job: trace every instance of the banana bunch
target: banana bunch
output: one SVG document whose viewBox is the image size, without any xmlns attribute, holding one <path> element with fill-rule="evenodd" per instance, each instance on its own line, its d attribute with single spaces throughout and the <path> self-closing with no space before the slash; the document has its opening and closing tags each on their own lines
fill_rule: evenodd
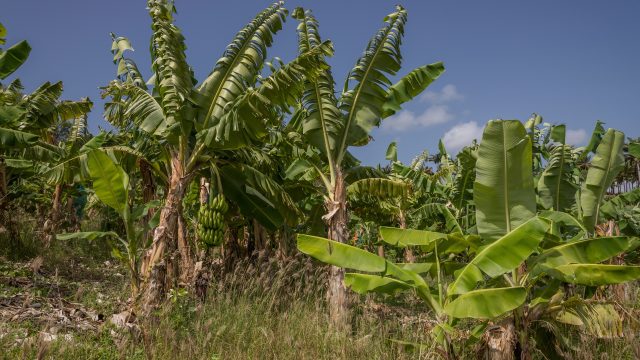
<svg viewBox="0 0 640 360">
<path fill-rule="evenodd" d="M 224 215 L 228 210 L 228 205 L 223 195 L 219 194 L 208 203 L 201 206 L 199 212 L 198 237 L 208 247 L 219 245 L 222 243 L 224 231 Z"/>
</svg>

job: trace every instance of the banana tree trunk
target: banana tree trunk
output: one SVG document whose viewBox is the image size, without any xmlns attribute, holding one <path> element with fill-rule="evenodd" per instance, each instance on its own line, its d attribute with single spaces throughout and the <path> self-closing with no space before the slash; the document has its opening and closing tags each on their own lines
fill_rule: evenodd
<svg viewBox="0 0 640 360">
<path fill-rule="evenodd" d="M 239 241 L 239 232 L 242 228 L 233 227 L 229 227 L 224 236 L 225 240 L 222 248 L 223 254 L 223 267 L 226 272 L 231 272 L 236 262 L 241 256 L 240 254 L 241 252 Z"/>
<path fill-rule="evenodd" d="M 51 219 L 53 223 L 53 228 L 57 227 L 59 220 L 60 222 L 61 215 L 62 199 L 63 185 L 58 183 L 55 187 L 52 203 Z"/>
<path fill-rule="evenodd" d="M 0 228 L 5 227 L 9 234 L 11 241 L 17 241 L 18 237 L 16 232 L 16 228 L 13 221 L 14 217 L 11 214 L 9 210 L 8 195 L 8 180 L 6 172 L 6 168 L 4 158 L 0 157 L 0 218 L 2 226 Z"/>
<path fill-rule="evenodd" d="M 144 282 L 141 289 L 140 298 L 140 308 L 143 315 L 148 315 L 163 302 L 169 289 L 177 287 L 180 277 L 181 253 L 179 249 L 179 219 L 181 215 L 181 205 L 189 180 L 184 175 L 184 170 L 178 158 L 175 155 L 172 159 L 172 170 L 164 206 L 161 210 L 159 223 L 153 234 L 153 241 L 151 247 L 146 253 L 142 263 L 141 276 Z"/>
<path fill-rule="evenodd" d="M 143 202 L 147 203 L 155 199 L 156 195 L 156 184 L 154 180 L 153 175 L 150 164 L 146 161 L 142 159 L 138 159 L 138 165 L 141 176 L 141 182 Z M 146 215 L 143 220 L 145 222 L 149 222 L 150 219 L 152 219 L 155 213 L 155 209 L 151 208 Z"/>
<path fill-rule="evenodd" d="M 191 280 L 193 273 L 193 265 L 194 267 L 193 254 L 192 249 L 189 243 L 187 233 L 187 225 L 185 220 L 182 214 L 181 210 L 178 215 L 178 250 L 180 254 L 180 280 L 182 284 L 189 284 Z"/>
<path fill-rule="evenodd" d="M 255 247 L 258 252 L 262 251 L 267 249 L 267 237 L 266 232 L 264 228 L 256 219 L 252 219 L 252 222 L 255 240 Z"/>
<path fill-rule="evenodd" d="M 348 237 L 348 219 L 346 205 L 346 191 L 344 179 L 341 172 L 337 171 L 335 186 L 333 190 L 333 201 L 328 199 L 325 203 L 327 214 L 324 218 L 328 225 L 328 238 L 341 243 L 347 243 Z M 349 321 L 349 307 L 347 293 L 343 283 L 345 271 L 341 268 L 335 266 L 331 266 L 329 275 L 327 297 L 329 305 L 330 319 L 333 325 L 340 328 L 345 327 Z"/>
<path fill-rule="evenodd" d="M 406 247 L 404 250 L 404 254 L 405 262 L 408 263 L 414 263 L 415 261 L 415 256 L 412 249 L 410 247 Z M 402 230 L 407 228 L 406 223 L 406 219 L 403 211 L 401 210 L 400 209 L 399 216 L 399 226 Z"/>
<path fill-rule="evenodd" d="M 487 360 L 515 360 L 515 349 L 517 340 L 516 331 L 513 319 L 509 318 L 499 324 L 487 329 L 484 335 L 485 349 L 483 358 Z"/>
<path fill-rule="evenodd" d="M 63 190 L 63 184 L 57 184 L 55 187 L 53 196 L 51 212 L 50 217 L 48 222 L 45 222 L 45 234 L 44 242 L 45 249 L 49 247 L 58 230 L 61 219 L 62 198 Z"/>
<path fill-rule="evenodd" d="M 0 209 L 3 209 L 8 193 L 7 185 L 8 181 L 6 173 L 6 169 L 5 162 L 4 158 L 0 157 Z"/>
</svg>

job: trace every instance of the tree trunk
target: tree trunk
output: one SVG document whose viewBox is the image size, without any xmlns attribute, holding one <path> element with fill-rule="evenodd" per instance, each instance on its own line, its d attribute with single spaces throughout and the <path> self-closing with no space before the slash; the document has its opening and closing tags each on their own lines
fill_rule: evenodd
<svg viewBox="0 0 640 360">
<path fill-rule="evenodd" d="M 0 157 L 0 225 L 0 229 L 5 228 L 9 235 L 11 249 L 17 249 L 20 245 L 18 230 L 15 221 L 15 217 L 11 214 L 8 196 L 9 196 L 8 189 L 8 177 L 6 171 L 5 161 L 4 158 Z"/>
<path fill-rule="evenodd" d="M 8 192 L 8 181 L 6 171 L 5 161 L 4 158 L 0 157 L 0 209 L 2 209 L 7 200 Z"/>
<path fill-rule="evenodd" d="M 239 232 L 242 228 L 233 227 L 229 227 L 225 234 L 225 238 L 223 246 L 223 267 L 226 272 L 232 271 L 236 261 L 240 256 Z"/>
<path fill-rule="evenodd" d="M 483 358 L 487 360 L 515 360 L 515 348 L 517 339 L 515 326 L 512 319 L 508 318 L 499 324 L 491 327 L 486 330 L 484 336 L 484 343 L 485 349 Z"/>
<path fill-rule="evenodd" d="M 252 219 L 253 228 L 255 241 L 255 247 L 258 252 L 265 250 L 267 247 L 267 236 L 266 236 L 264 227 L 255 219 Z"/>
<path fill-rule="evenodd" d="M 180 254 L 180 280 L 183 285 L 187 286 L 191 281 L 191 277 L 193 274 L 194 266 L 192 249 L 189 243 L 187 233 L 187 226 L 181 210 L 178 215 L 178 250 Z"/>
<path fill-rule="evenodd" d="M 254 253 L 256 250 L 256 246 L 255 231 L 253 228 L 253 223 L 250 218 L 248 221 L 248 225 L 246 227 L 247 251 L 247 257 L 249 258 L 253 258 L 255 254 Z"/>
<path fill-rule="evenodd" d="M 6 173 L 6 169 L 5 162 L 4 158 L 0 157 L 0 219 L 2 219 L 2 226 L 7 225 L 8 221 L 9 214 L 5 214 L 6 210 L 6 205 L 8 202 L 8 190 L 7 185 L 8 181 Z"/>
<path fill-rule="evenodd" d="M 62 198 L 63 186 L 62 184 L 56 184 L 53 196 L 52 205 L 51 219 L 53 223 L 53 227 L 51 228 L 56 228 L 61 217 Z"/>
<path fill-rule="evenodd" d="M 45 223 L 44 232 L 45 230 L 45 243 L 44 245 L 47 249 L 51 244 L 53 239 L 58 230 L 61 219 L 62 196 L 64 184 L 57 184 L 54 191 L 52 203 L 52 208 L 50 217 L 49 221 Z"/>
<path fill-rule="evenodd" d="M 80 230 L 80 226 L 78 218 L 76 215 L 76 210 L 74 206 L 74 197 L 72 196 L 68 196 L 66 205 L 67 211 L 66 218 L 68 226 L 67 229 L 73 229 L 73 231 L 78 231 Z"/>
<path fill-rule="evenodd" d="M 154 180 L 153 175 L 150 164 L 146 161 L 142 159 L 138 159 L 138 165 L 141 176 L 141 182 L 143 203 L 148 203 L 156 198 L 156 184 Z M 146 216 L 141 220 L 145 223 L 147 223 L 152 219 L 155 214 L 155 208 L 150 208 Z M 144 238 L 148 240 L 151 235 L 150 231 Z"/>
<path fill-rule="evenodd" d="M 325 204 L 327 213 L 323 218 L 327 221 L 328 227 L 328 238 L 341 243 L 347 243 L 348 237 L 348 231 L 347 227 L 348 221 L 346 205 L 346 192 L 344 180 L 341 172 L 339 170 L 336 175 L 336 182 L 333 191 L 333 201 L 327 200 Z M 345 271 L 341 268 L 335 266 L 331 266 L 329 275 L 327 296 L 329 305 L 330 319 L 333 325 L 339 328 L 344 328 L 349 322 L 349 306 L 347 292 L 343 283 Z"/>
<path fill-rule="evenodd" d="M 408 263 L 414 263 L 415 261 L 415 256 L 412 249 L 413 248 L 407 247 L 404 250 L 404 254 L 405 262 Z M 406 229 L 406 219 L 402 210 L 401 211 L 400 209 L 398 221 L 399 219 L 399 227 L 402 229 Z"/>
<path fill-rule="evenodd" d="M 290 255 L 291 249 L 291 244 L 296 240 L 293 240 L 293 234 L 289 227 L 285 224 L 280 230 L 275 232 L 274 234 L 276 241 L 277 247 L 277 251 L 276 251 L 278 258 L 282 259 L 286 259 Z"/>
<path fill-rule="evenodd" d="M 177 282 L 180 277 L 181 254 L 178 248 L 179 228 L 178 224 L 181 212 L 181 205 L 188 181 L 184 176 L 184 171 L 181 163 L 178 158 L 174 155 L 171 166 L 172 170 L 164 206 L 161 210 L 159 223 L 153 234 L 153 241 L 151 247 L 146 253 L 142 263 L 141 276 L 144 281 L 141 290 L 140 306 L 143 316 L 147 316 L 163 302 L 169 289 L 177 287 Z"/>
<path fill-rule="evenodd" d="M 377 250 L 378 256 L 383 257 L 384 259 L 385 255 L 384 246 L 382 245 L 378 245 Z"/>
</svg>

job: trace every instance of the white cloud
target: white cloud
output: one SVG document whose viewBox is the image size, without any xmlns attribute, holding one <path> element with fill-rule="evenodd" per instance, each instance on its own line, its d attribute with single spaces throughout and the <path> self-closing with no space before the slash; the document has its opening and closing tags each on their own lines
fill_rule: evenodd
<svg viewBox="0 0 640 360">
<path fill-rule="evenodd" d="M 454 126 L 444 134 L 442 140 L 447 149 L 451 152 L 456 152 L 465 146 L 470 144 L 475 139 L 480 140 L 482 136 L 483 126 L 479 125 L 475 120 L 470 122 L 462 123 Z"/>
<path fill-rule="evenodd" d="M 572 145 L 582 145 L 584 144 L 586 139 L 587 139 L 587 131 L 583 129 L 571 130 L 573 129 L 568 129 L 566 132 L 566 143 Z"/>
<path fill-rule="evenodd" d="M 446 105 L 434 105 L 429 107 L 422 113 L 418 115 L 411 111 L 407 110 L 403 110 L 384 121 L 382 127 L 385 129 L 396 131 L 404 131 L 419 126 L 426 127 L 447 122 L 453 119 L 454 116 Z"/>
<path fill-rule="evenodd" d="M 409 110 L 403 110 L 383 122 L 382 128 L 389 130 L 401 132 L 418 127 L 427 127 L 448 122 L 453 120 L 454 116 L 447 103 L 463 99 L 463 96 L 459 93 L 454 85 L 448 84 L 443 87 L 440 91 L 426 91 L 420 98 L 420 102 L 427 102 L 431 104 L 421 113 L 419 114 Z"/>
<path fill-rule="evenodd" d="M 421 101 L 426 102 L 430 102 L 434 104 L 440 104 L 460 100 L 464 97 L 458 92 L 456 86 L 451 84 L 448 84 L 443 87 L 441 91 L 428 91 L 423 94 L 420 98 Z"/>
</svg>

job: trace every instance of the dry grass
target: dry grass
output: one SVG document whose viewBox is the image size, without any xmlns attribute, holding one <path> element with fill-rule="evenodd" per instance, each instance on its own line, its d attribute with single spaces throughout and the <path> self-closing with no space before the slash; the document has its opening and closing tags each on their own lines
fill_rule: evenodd
<svg viewBox="0 0 640 360">
<path fill-rule="evenodd" d="M 142 334 L 118 329 L 106 321 L 94 329 L 85 331 L 36 319 L 0 319 L 0 358 L 15 359 L 47 358 L 52 359 L 330 359 L 441 359 L 428 335 L 432 325 L 431 318 L 411 296 L 391 298 L 375 297 L 358 298 L 354 309 L 352 333 L 334 332 L 329 325 L 324 299 L 325 270 L 302 255 L 280 260 L 272 254 L 262 254 L 255 259 L 239 261 L 232 271 L 223 275 L 219 268 L 205 304 L 196 304 L 191 295 L 174 292 L 169 306 L 158 315 L 159 323 L 143 327 Z M 107 316 L 121 309 L 127 294 L 123 269 L 112 261 L 110 266 L 104 266 L 104 258 L 87 256 L 98 249 L 95 244 L 57 244 L 36 275 L 26 264 L 1 259 L 0 278 L 14 281 L 0 281 L 0 301 L 20 293 L 27 297 L 47 297 L 48 311 L 57 311 L 56 304 L 66 301 L 81 303 L 87 311 L 102 312 Z M 566 335 L 574 338 L 576 346 L 567 356 L 573 359 L 640 359 L 640 344 L 638 328 L 627 327 L 624 339 L 601 340 L 567 331 Z M 465 347 L 461 336 L 455 345 L 461 349 L 460 358 L 474 358 L 473 346 Z M 426 344 L 419 350 L 414 350 L 392 343 L 390 339 Z M 628 320 L 638 315 L 639 304 L 628 305 Z M 38 286 L 25 285 L 24 279 L 36 282 Z M 543 359 L 538 353 L 533 358 Z M 42 292 L 54 288 L 58 290 Z"/>
</svg>

